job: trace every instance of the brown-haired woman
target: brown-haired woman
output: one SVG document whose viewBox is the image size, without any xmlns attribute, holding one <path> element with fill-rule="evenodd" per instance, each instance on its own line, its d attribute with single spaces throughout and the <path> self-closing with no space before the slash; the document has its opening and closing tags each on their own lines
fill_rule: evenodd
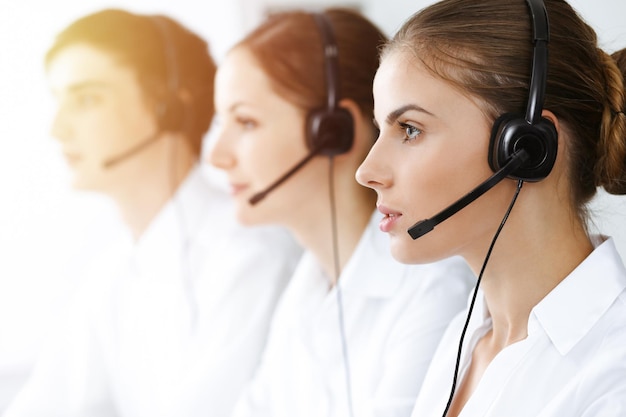
<svg viewBox="0 0 626 417">
<path fill-rule="evenodd" d="M 626 273 L 611 238 L 589 233 L 585 206 L 600 185 L 613 194 L 626 194 L 626 119 L 624 115 L 624 78 L 614 60 L 597 46 L 596 34 L 564 0 L 546 0 L 548 31 L 543 2 L 535 0 L 444 0 L 422 10 L 409 19 L 386 47 L 374 82 L 375 116 L 382 133 L 356 175 L 360 183 L 377 190 L 385 230 L 390 234 L 393 256 L 404 262 L 419 263 L 452 255 L 462 255 L 483 282 L 468 310 L 452 323 L 435 356 L 414 410 L 414 416 L 470 416 L 620 416 L 626 413 Z M 508 177 L 440 224 L 427 234 L 421 219 L 428 219 L 491 175 Z M 547 79 L 544 101 L 541 78 Z M 465 342 L 458 354 L 459 339 Z"/>
<path fill-rule="evenodd" d="M 371 84 L 378 65 L 379 47 L 385 38 L 378 29 L 355 11 L 333 9 L 320 14 L 289 12 L 274 15 L 229 52 L 216 74 L 216 109 L 220 133 L 210 155 L 211 162 L 228 173 L 239 221 L 248 225 L 272 223 L 288 227 L 306 251 L 275 313 L 266 351 L 256 377 L 236 408 L 235 416 L 353 416 L 408 416 L 432 354 L 446 325 L 465 302 L 470 287 L 469 270 L 459 257 L 424 266 L 405 266 L 391 259 L 385 235 L 376 229 L 374 192 L 357 184 L 353 175 L 374 142 L 377 131 L 372 123 L 373 103 Z M 294 173 L 276 187 L 270 186 L 289 172 Z M 307 161 L 293 172 L 289 170 L 299 161 Z"/>
</svg>

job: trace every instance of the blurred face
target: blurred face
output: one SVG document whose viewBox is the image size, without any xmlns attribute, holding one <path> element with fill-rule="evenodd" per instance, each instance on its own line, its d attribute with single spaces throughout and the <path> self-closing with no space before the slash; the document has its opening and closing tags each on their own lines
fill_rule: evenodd
<svg viewBox="0 0 626 417">
<path fill-rule="evenodd" d="M 392 251 L 395 258 L 404 263 L 422 263 L 457 254 L 468 256 L 473 249 L 483 254 L 504 213 L 512 195 L 513 181 L 504 181 L 474 202 L 437 226 L 434 230 L 414 241 L 406 231 L 416 222 L 433 216 L 463 196 L 492 174 L 487 161 L 488 145 L 491 127 L 476 103 L 442 80 L 435 78 L 407 53 L 396 51 L 384 58 L 375 78 L 373 89 L 375 101 L 375 119 L 380 128 L 380 137 L 357 172 L 357 180 L 363 185 L 373 188 L 378 194 L 378 209 L 381 213 L 380 229 L 390 235 Z"/>
<path fill-rule="evenodd" d="M 210 162 L 226 172 L 235 201 L 239 221 L 245 224 L 274 223 L 286 224 L 296 218 L 311 206 L 311 197 L 324 181 L 320 181 L 320 169 L 327 166 L 325 158 L 314 158 L 295 174 L 255 205 L 250 205 L 249 200 L 253 195 L 269 186 L 308 154 L 304 136 L 305 116 L 303 111 L 277 94 L 272 88 L 268 77 L 261 69 L 252 55 L 242 47 L 231 51 L 219 67 L 216 75 L 215 100 L 218 130 L 215 141 L 209 155 Z"/>
<path fill-rule="evenodd" d="M 74 174 L 73 184 L 76 188 L 104 192 L 110 191 L 121 178 L 115 178 L 122 174 L 129 162 L 107 168 L 103 166 L 105 161 L 124 152 L 149 137 L 156 132 L 156 122 L 154 114 L 149 109 L 133 71 L 129 68 L 119 65 L 110 54 L 86 44 L 78 44 L 65 47 L 51 62 L 48 68 L 49 83 L 58 105 L 51 133 L 59 140 L 64 155 Z"/>
</svg>

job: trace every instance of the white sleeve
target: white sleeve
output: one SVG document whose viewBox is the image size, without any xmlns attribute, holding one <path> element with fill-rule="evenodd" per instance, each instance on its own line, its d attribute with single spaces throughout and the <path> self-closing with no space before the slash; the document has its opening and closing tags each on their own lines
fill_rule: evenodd
<svg viewBox="0 0 626 417">
<path fill-rule="evenodd" d="M 42 351 L 32 372 L 25 385 L 4 413 L 2 417 L 112 417 L 116 415 L 108 394 L 105 363 L 93 321 L 93 302 L 88 293 L 80 291 L 65 312 L 64 318 L 42 347 Z"/>
<path fill-rule="evenodd" d="M 256 376 L 248 385 L 236 404 L 232 417 L 268 417 L 272 416 L 269 398 L 269 389 L 270 385 L 265 381 L 263 375 L 265 372 L 262 364 Z"/>
<path fill-rule="evenodd" d="M 193 381 L 196 387 L 182 394 L 180 410 L 187 410 L 194 403 L 200 404 L 196 408 L 209 409 L 211 415 L 222 417 L 232 415 L 235 405 L 257 370 L 267 341 L 271 321 L 279 299 L 292 274 L 301 252 L 300 247 L 296 245 L 289 234 L 276 228 L 261 227 L 253 229 L 241 229 L 241 233 L 234 233 L 218 247 L 211 248 L 211 256 L 219 258 L 219 269 L 213 268 L 209 271 L 203 287 L 197 287 L 199 294 L 206 294 L 201 300 L 205 315 L 204 329 L 211 329 L 207 335 L 208 341 L 203 346 L 202 360 L 193 366 L 203 374 Z M 217 281 L 210 277 L 221 277 Z M 261 415 L 254 411 L 253 416 Z"/>
</svg>

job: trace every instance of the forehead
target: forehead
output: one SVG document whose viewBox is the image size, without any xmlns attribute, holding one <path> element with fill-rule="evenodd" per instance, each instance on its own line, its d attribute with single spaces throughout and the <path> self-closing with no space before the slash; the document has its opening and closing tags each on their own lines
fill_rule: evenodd
<svg viewBox="0 0 626 417">
<path fill-rule="evenodd" d="M 121 87 L 128 88 L 132 86 L 138 86 L 138 80 L 133 70 L 129 67 L 122 64 L 111 54 L 99 48 L 86 44 L 75 44 L 66 47 L 59 51 L 47 66 L 47 75 L 51 89 L 56 93 L 61 93 L 82 85 L 98 87 L 98 86 Z"/>
<path fill-rule="evenodd" d="M 258 111 L 275 112 L 277 107 L 295 107 L 295 105 L 278 94 L 273 85 L 272 80 L 266 73 L 252 53 L 242 46 L 230 51 L 216 72 L 215 84 L 216 104 L 224 110 L 224 105 L 229 110 L 238 105 L 248 107 L 255 107 Z"/>
<path fill-rule="evenodd" d="M 224 87 L 222 91 L 232 91 L 249 90 L 249 86 L 254 86 L 256 90 L 264 89 L 266 90 L 271 88 L 271 81 L 267 75 L 263 70 L 254 55 L 244 47 L 237 47 L 229 52 L 222 63 L 218 68 L 216 76 L 216 82 L 218 87 Z"/>
<path fill-rule="evenodd" d="M 412 76 L 415 68 L 414 63 L 415 59 L 411 58 L 408 53 L 404 53 L 397 51 L 393 51 L 383 56 L 381 60 L 374 79 L 374 89 L 384 87 L 385 85 L 399 77 L 398 82 L 404 81 Z"/>
<path fill-rule="evenodd" d="M 429 72 L 425 70 L 411 54 L 394 51 L 383 57 L 374 79 L 373 86 L 375 105 L 375 112 L 379 122 L 391 111 L 401 107 L 414 104 L 425 108 L 424 103 L 436 90 L 438 81 Z"/>
<path fill-rule="evenodd" d="M 478 108 L 479 101 L 462 92 L 450 83 L 436 76 L 422 64 L 418 58 L 411 51 L 401 50 L 395 50 L 384 56 L 375 77 L 373 87 L 376 111 L 382 114 L 376 116 L 385 117 L 388 112 L 407 105 L 417 105 L 427 110 L 431 113 L 443 117 L 449 114 L 457 114 L 464 111 L 469 107 L 474 109 Z"/>
<path fill-rule="evenodd" d="M 374 80 L 374 90 L 378 89 L 381 90 L 390 85 L 403 85 L 407 95 L 413 95 L 416 89 L 425 93 L 442 88 L 448 89 L 452 86 L 431 72 L 412 51 L 403 49 L 397 49 L 383 56 Z"/>
</svg>

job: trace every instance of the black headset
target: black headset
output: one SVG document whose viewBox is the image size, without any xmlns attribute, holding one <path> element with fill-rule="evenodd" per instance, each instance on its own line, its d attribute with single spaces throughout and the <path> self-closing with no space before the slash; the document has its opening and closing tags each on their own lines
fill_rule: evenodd
<svg viewBox="0 0 626 417">
<path fill-rule="evenodd" d="M 332 156 L 344 153 L 350 150 L 353 144 L 354 128 L 354 121 L 349 111 L 338 106 L 339 96 L 339 78 L 338 49 L 335 39 L 333 30 L 328 18 L 323 13 L 314 13 L 313 16 L 321 34 L 325 63 L 327 94 L 327 103 L 325 107 L 309 111 L 306 122 L 306 142 L 309 149 L 323 155 Z"/>
<path fill-rule="evenodd" d="M 533 54 L 532 69 L 526 115 L 506 113 L 497 118 L 493 125 L 489 148 L 488 161 L 491 169 L 495 172 L 502 168 L 518 150 L 523 149 L 528 153 L 529 159 L 507 176 L 513 179 L 534 182 L 544 179 L 550 172 L 556 160 L 558 139 L 556 128 L 552 122 L 541 116 L 544 100 L 548 67 L 548 58 L 549 26 L 547 13 L 543 0 L 526 0 L 529 6 L 533 30 L 534 49 Z"/>
<path fill-rule="evenodd" d="M 169 28 L 170 22 L 162 16 L 156 15 L 151 16 L 151 18 L 159 34 L 163 46 L 164 64 L 167 89 L 163 98 L 157 105 L 157 115 L 160 131 L 179 131 L 183 128 L 185 112 L 184 105 L 179 96 L 180 80 L 176 49 L 171 38 Z"/>
</svg>

